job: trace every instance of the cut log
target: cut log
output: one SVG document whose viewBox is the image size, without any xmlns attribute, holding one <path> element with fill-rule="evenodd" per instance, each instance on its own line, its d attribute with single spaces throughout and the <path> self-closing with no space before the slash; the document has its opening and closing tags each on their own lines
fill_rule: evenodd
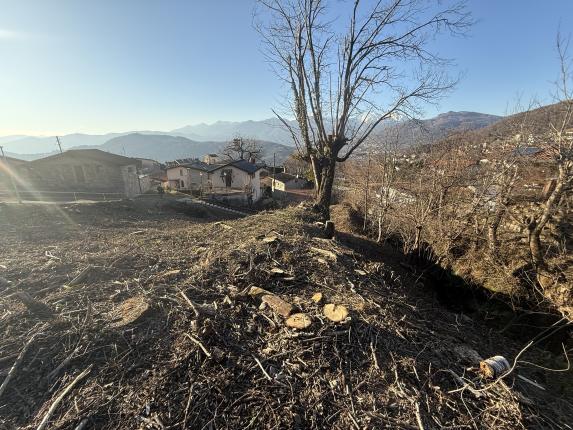
<svg viewBox="0 0 573 430">
<path fill-rule="evenodd" d="M 295 313 L 290 316 L 286 321 L 286 325 L 291 328 L 302 329 L 308 328 L 312 323 L 312 319 L 307 314 L 303 313 Z"/>
<path fill-rule="evenodd" d="M 506 374 L 511 368 L 510 364 L 506 358 L 502 356 L 495 356 L 480 362 L 480 373 L 486 378 L 498 378 Z"/>
<path fill-rule="evenodd" d="M 292 305 L 275 295 L 270 294 L 266 294 L 262 296 L 262 302 L 269 306 L 275 313 L 282 316 L 286 318 L 290 315 L 293 309 Z"/>
<path fill-rule="evenodd" d="M 336 305 L 331 303 L 325 305 L 323 309 L 324 315 L 329 319 L 334 322 L 340 322 L 344 320 L 348 317 L 348 311 L 346 307 L 342 305 Z"/>
</svg>

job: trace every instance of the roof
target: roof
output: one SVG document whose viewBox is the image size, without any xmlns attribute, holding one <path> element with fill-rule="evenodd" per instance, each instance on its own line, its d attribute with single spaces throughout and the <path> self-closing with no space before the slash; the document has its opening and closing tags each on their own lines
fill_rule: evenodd
<svg viewBox="0 0 573 430">
<path fill-rule="evenodd" d="M 212 168 L 218 165 L 212 165 L 205 163 L 201 160 L 188 158 L 189 159 L 179 159 L 174 161 L 168 162 L 166 164 L 167 169 L 184 167 L 207 172 L 214 170 L 216 170 Z"/>
<path fill-rule="evenodd" d="M 136 159 L 110 153 L 97 149 L 71 149 L 57 154 L 35 160 L 30 162 L 31 165 L 40 165 L 46 162 L 50 162 L 57 161 L 61 159 L 65 160 L 70 158 L 78 160 L 83 160 L 81 159 L 100 161 L 98 162 L 113 164 L 122 166 L 134 164 L 139 166 L 140 162 Z"/>
<path fill-rule="evenodd" d="M 287 182 L 293 180 L 298 179 L 297 176 L 288 173 L 282 172 L 274 175 L 274 179 L 278 181 L 285 182 Z"/>
<path fill-rule="evenodd" d="M 264 164 L 254 164 L 246 160 L 236 160 L 221 164 L 209 164 L 197 159 L 192 159 L 181 159 L 166 163 L 168 169 L 182 167 L 208 172 L 212 172 L 222 168 L 232 166 L 240 170 L 242 170 L 248 173 L 253 173 L 264 167 Z"/>
<path fill-rule="evenodd" d="M 232 166 L 244 171 L 248 173 L 254 173 L 264 167 L 264 164 L 262 164 L 252 163 L 246 160 L 237 160 L 229 163 L 226 165 L 232 165 Z"/>
</svg>

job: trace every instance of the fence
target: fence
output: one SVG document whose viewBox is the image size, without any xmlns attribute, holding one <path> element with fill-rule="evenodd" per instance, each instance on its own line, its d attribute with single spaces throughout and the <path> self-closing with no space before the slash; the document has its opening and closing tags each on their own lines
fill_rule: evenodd
<svg viewBox="0 0 573 430">
<path fill-rule="evenodd" d="M 57 191 L 43 191 L 39 190 L 31 191 L 26 191 L 19 191 L 20 199 L 23 201 L 37 201 L 60 202 L 70 202 L 82 200 L 97 201 L 105 201 L 120 200 L 126 198 L 125 194 L 121 193 L 115 193 L 111 192 L 105 193 L 88 192 L 80 191 L 67 191 L 63 192 Z M 13 191 L 0 191 L 0 202 L 15 202 L 18 200 Z"/>
</svg>

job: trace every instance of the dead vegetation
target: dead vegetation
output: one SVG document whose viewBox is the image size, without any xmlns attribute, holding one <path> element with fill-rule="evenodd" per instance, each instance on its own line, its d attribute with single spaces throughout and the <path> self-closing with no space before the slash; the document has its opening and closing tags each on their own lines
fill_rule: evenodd
<svg viewBox="0 0 573 430">
<path fill-rule="evenodd" d="M 111 203 L 103 205 L 74 206 L 58 211 L 51 207 L 1 207 L 0 293 L 0 381 L 0 427 L 8 429 L 106 429 L 327 428 L 344 429 L 391 428 L 414 429 L 448 428 L 507 429 L 530 428 L 568 428 L 573 411 L 570 392 L 557 391 L 556 379 L 570 377 L 569 373 L 550 373 L 522 363 L 503 379 L 483 380 L 479 373 L 480 358 L 502 355 L 512 361 L 523 347 L 468 317 L 448 311 L 436 303 L 431 292 L 418 287 L 399 267 L 368 252 L 367 242 L 322 239 L 322 229 L 300 208 L 216 223 L 182 217 L 159 206 L 139 207 L 134 203 Z M 50 309 L 53 315 L 40 315 L 16 297 L 19 291 Z M 544 354 L 532 347 L 520 359 L 539 364 Z"/>
</svg>

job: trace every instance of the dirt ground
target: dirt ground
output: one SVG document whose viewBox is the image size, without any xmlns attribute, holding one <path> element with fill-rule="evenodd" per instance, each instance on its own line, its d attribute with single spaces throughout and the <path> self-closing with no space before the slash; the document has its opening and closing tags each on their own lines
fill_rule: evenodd
<svg viewBox="0 0 573 430">
<path fill-rule="evenodd" d="M 1 429 L 88 429 L 245 429 L 249 428 L 420 429 L 444 428 L 461 429 L 571 428 L 573 412 L 571 393 L 563 390 L 561 381 L 571 372 L 550 372 L 527 363 L 547 363 L 547 353 L 533 346 L 519 356 L 524 344 L 496 333 L 486 324 L 441 306 L 433 292 L 421 285 L 394 260 L 386 259 L 371 242 L 342 232 L 333 240 L 324 239 L 317 221 L 302 207 L 234 219 L 199 208 L 184 208 L 168 198 L 83 205 L 0 205 L 0 418 Z M 503 354 L 515 368 L 503 379 L 485 380 L 478 375 L 479 360 Z M 283 311 L 273 305 L 278 297 L 292 307 L 285 313 L 304 313 L 312 324 L 300 330 L 286 326 Z M 349 316 L 336 323 L 325 317 L 324 304 L 344 305 Z M 322 293 L 321 301 L 311 300 L 315 293 Z"/>
</svg>

